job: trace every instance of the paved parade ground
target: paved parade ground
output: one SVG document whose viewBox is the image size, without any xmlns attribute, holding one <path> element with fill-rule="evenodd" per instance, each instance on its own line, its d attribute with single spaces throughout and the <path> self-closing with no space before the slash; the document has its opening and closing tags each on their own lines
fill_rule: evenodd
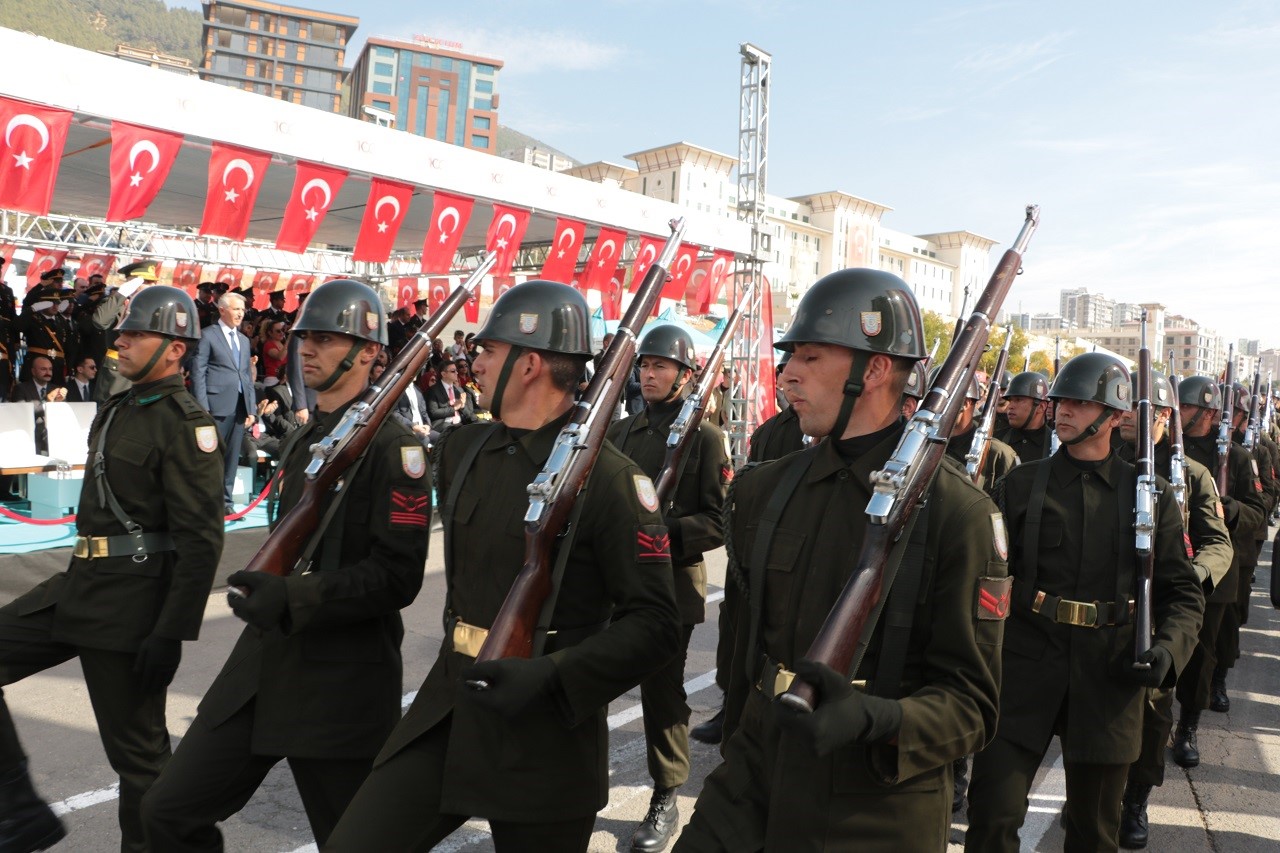
<svg viewBox="0 0 1280 853">
<path fill-rule="evenodd" d="M 1169 761 L 1165 785 L 1151 793 L 1151 851 L 1222 852 L 1280 851 L 1280 613 L 1271 608 L 1268 597 L 1270 545 L 1266 547 L 1258 573 L 1250 618 L 1241 635 L 1243 657 L 1229 677 L 1230 713 L 1203 713 L 1199 731 L 1202 765 L 1188 772 Z M 4 689 L 39 791 L 63 813 L 70 834 L 57 850 L 117 851 L 115 778 L 101 749 L 78 663 L 72 662 Z M 626 850 L 628 838 L 647 810 L 651 784 L 646 774 L 638 688 L 619 698 L 610 708 L 612 789 L 609 804 L 598 816 L 591 851 Z M 307 823 L 286 766 L 280 764 L 244 810 L 222 825 L 228 851 L 314 851 Z M 201 641 L 184 644 L 184 660 L 169 694 L 169 730 L 180 739 L 194 716 L 197 703 L 223 663 L 243 625 L 229 613 L 221 585 L 209 598 Z M 443 583 L 440 534 L 433 533 L 425 583 L 415 603 L 405 610 L 405 705 L 431 665 L 440 644 Z M 714 681 L 715 622 L 724 574 L 723 549 L 710 555 L 708 621 L 693 634 L 686 675 L 695 724 L 709 717 L 721 701 Z M 1023 836 L 1023 850 L 1061 850 L 1063 837 L 1058 818 L 1065 791 L 1059 752 L 1054 744 L 1037 779 Z M 0 558 L 0 598 L 6 601 L 44 577 L 65 567 L 68 551 L 60 550 Z M 717 748 L 693 743 L 693 769 L 679 799 L 682 821 L 687 821 L 702 779 L 718 760 Z M 243 567 L 264 537 L 263 530 L 230 533 L 218 578 Z M 493 849 L 484 821 L 473 821 L 435 849 L 446 851 L 481 851 Z M 963 821 L 954 824 L 951 850 L 961 849 Z"/>
</svg>

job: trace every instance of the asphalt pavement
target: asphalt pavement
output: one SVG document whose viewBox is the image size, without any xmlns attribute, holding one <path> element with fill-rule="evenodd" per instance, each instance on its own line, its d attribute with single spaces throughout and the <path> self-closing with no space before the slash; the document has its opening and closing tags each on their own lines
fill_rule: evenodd
<svg viewBox="0 0 1280 853">
<path fill-rule="evenodd" d="M 1280 850 L 1280 639 L 1280 613 L 1271 608 L 1268 596 L 1270 549 L 1268 544 L 1258 574 L 1250 617 L 1241 637 L 1243 656 L 1227 680 L 1232 706 L 1228 714 L 1203 713 L 1200 726 L 1201 766 L 1186 772 L 1169 761 L 1165 785 L 1151 794 L 1151 850 L 1249 853 Z M 57 850 L 97 853 L 118 850 L 115 779 L 102 750 L 78 664 L 74 661 L 5 688 L 5 697 L 18 726 L 37 788 L 62 814 L 70 833 Z M 631 690 L 610 705 L 611 751 L 611 802 L 598 816 L 591 851 L 626 851 L 630 835 L 647 810 L 651 785 L 646 772 L 638 690 Z M 227 851 L 274 853 L 314 850 L 307 822 L 286 765 L 281 762 L 245 808 L 222 825 Z M 242 626 L 229 611 L 220 585 L 209 598 L 201 640 L 185 644 L 183 664 L 169 693 L 168 718 L 172 737 L 179 740 L 192 720 L 200 697 L 218 672 Z M 425 676 L 440 646 L 444 590 L 439 532 L 433 534 L 424 587 L 415 602 L 405 610 L 405 704 Z M 724 575 L 723 550 L 710 554 L 707 620 L 694 634 L 685 675 L 695 724 L 708 718 L 719 707 L 720 693 L 714 685 L 717 604 Z M 1063 838 L 1058 819 L 1065 791 L 1059 751 L 1054 743 L 1037 779 L 1023 833 L 1023 850 L 1061 850 Z M 0 560 L 0 596 L 3 600 L 29 586 L 32 578 L 65 567 L 66 552 L 46 552 Z M 719 762 L 718 748 L 694 743 L 692 774 L 678 797 L 682 820 L 687 821 L 704 776 Z M 243 567 L 266 535 L 261 530 L 230 535 L 217 579 Z M 443 851 L 485 851 L 493 848 L 484 820 L 471 821 L 435 849 Z M 954 823 L 951 850 L 962 849 L 964 822 Z"/>
</svg>

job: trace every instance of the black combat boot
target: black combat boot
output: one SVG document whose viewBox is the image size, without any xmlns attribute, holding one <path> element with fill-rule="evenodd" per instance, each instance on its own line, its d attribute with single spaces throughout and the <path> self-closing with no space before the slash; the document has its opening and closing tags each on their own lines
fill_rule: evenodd
<svg viewBox="0 0 1280 853">
<path fill-rule="evenodd" d="M 723 736 L 724 706 L 722 702 L 721 707 L 713 717 L 691 729 L 688 736 L 704 744 L 719 744 Z"/>
<path fill-rule="evenodd" d="M 24 760 L 0 775 L 0 853 L 29 853 L 47 849 L 65 837 L 66 833 L 62 823 L 49 807 L 34 791 Z"/>
<path fill-rule="evenodd" d="M 1197 744 L 1197 730 L 1200 711 L 1194 711 L 1183 708 L 1175 732 L 1172 752 L 1174 762 L 1184 768 L 1194 768 L 1201 762 Z"/>
<path fill-rule="evenodd" d="M 676 794 L 677 788 L 655 789 L 652 796 L 649 810 L 644 820 L 632 836 L 629 850 L 647 853 L 657 853 L 666 849 L 679 824 L 679 817 Z"/>
<path fill-rule="evenodd" d="M 1219 666 L 1214 669 L 1211 682 L 1211 690 L 1208 708 L 1215 712 L 1224 713 L 1230 711 L 1230 701 L 1226 691 L 1225 681 L 1227 673 L 1227 668 Z"/>
<path fill-rule="evenodd" d="M 968 785 L 968 755 L 953 761 L 953 787 L 952 814 L 959 813 L 963 808 Z"/>
<path fill-rule="evenodd" d="M 1122 810 L 1119 834 L 1119 845 L 1126 849 L 1144 849 L 1148 842 L 1148 827 L 1147 804 L 1152 785 L 1134 785 L 1130 783 L 1126 788 L 1122 801 Z"/>
</svg>

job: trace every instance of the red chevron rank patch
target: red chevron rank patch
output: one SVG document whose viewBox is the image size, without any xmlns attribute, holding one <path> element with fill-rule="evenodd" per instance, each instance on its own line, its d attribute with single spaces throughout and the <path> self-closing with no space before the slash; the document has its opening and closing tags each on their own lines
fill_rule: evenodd
<svg viewBox="0 0 1280 853">
<path fill-rule="evenodd" d="M 664 525 L 640 525 L 637 529 L 637 562 L 665 562 L 670 560 L 670 533 Z"/>
<path fill-rule="evenodd" d="M 390 494 L 389 524 L 394 527 L 426 529 L 429 523 L 431 503 L 430 495 L 425 490 L 416 490 L 392 488 Z"/>
<path fill-rule="evenodd" d="M 978 599 L 976 615 L 979 620 L 998 621 L 1005 619 L 1009 612 L 1013 577 L 1007 576 L 1002 578 L 984 577 L 979 578 Z"/>
</svg>

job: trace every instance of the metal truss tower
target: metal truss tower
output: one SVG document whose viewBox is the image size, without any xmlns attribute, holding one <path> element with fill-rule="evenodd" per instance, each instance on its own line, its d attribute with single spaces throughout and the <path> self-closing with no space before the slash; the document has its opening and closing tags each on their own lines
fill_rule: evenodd
<svg viewBox="0 0 1280 853">
<path fill-rule="evenodd" d="M 738 262 L 731 290 L 731 306 L 739 304 L 749 288 L 751 295 L 745 307 L 741 332 L 734 338 L 729 354 L 734 374 L 727 400 L 729 407 L 727 425 L 733 459 L 736 465 L 742 464 L 747 456 L 750 434 L 758 424 L 754 422 L 759 408 L 753 403 L 758 391 L 759 348 L 762 336 L 771 335 L 771 330 L 762 329 L 763 266 L 770 250 L 770 237 L 765 230 L 765 199 L 768 151 L 769 106 L 771 82 L 771 55 L 750 43 L 741 43 L 740 48 L 740 71 L 737 202 L 739 219 L 747 222 L 751 229 L 751 255 Z"/>
</svg>

